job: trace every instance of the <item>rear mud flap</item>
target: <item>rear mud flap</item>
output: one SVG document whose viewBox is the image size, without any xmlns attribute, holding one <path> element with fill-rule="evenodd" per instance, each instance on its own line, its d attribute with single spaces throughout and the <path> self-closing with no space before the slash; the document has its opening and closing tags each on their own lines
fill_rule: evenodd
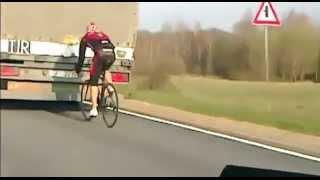
<svg viewBox="0 0 320 180">
<path fill-rule="evenodd" d="M 8 88 L 8 81 L 6 80 L 1 79 L 0 82 L 0 89 L 3 90 L 7 90 Z"/>
</svg>

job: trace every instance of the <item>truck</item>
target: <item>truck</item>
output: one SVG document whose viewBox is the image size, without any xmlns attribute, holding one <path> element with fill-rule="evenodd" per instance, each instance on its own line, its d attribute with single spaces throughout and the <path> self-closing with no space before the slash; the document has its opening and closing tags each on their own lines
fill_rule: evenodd
<svg viewBox="0 0 320 180">
<path fill-rule="evenodd" d="M 116 60 L 110 69 L 112 76 L 112 81 L 116 86 L 130 83 L 131 75 L 131 70 L 134 64 L 134 48 L 136 43 L 138 26 L 138 2 L 1 2 L 1 16 L 0 81 L 1 85 L 0 90 L 0 99 L 34 100 L 57 101 L 80 101 L 80 90 L 81 86 L 85 80 L 89 79 L 89 70 L 93 53 L 89 47 L 86 51 L 84 64 L 82 68 L 82 75 L 78 76 L 74 70 L 74 65 L 78 60 L 79 42 L 81 38 L 85 33 L 87 24 L 94 21 L 100 29 L 109 35 L 115 47 Z"/>
</svg>

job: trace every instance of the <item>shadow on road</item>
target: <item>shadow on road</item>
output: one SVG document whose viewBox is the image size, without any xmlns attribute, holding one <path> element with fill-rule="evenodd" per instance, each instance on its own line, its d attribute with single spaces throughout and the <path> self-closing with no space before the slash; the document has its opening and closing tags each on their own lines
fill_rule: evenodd
<svg viewBox="0 0 320 180">
<path fill-rule="evenodd" d="M 61 102 L 49 101 L 35 101 L 15 100 L 1 100 L 0 103 L 1 109 L 6 109 L 25 110 L 49 110 L 68 111 L 79 111 L 78 103 L 74 102 L 67 102 L 59 101 Z"/>
<path fill-rule="evenodd" d="M 1 110 L 40 110 L 45 111 L 76 120 L 81 121 L 86 121 L 82 115 L 79 106 L 77 102 L 67 102 L 61 101 L 57 102 L 53 101 L 36 101 L 16 100 L 1 100 L 0 103 Z"/>
</svg>

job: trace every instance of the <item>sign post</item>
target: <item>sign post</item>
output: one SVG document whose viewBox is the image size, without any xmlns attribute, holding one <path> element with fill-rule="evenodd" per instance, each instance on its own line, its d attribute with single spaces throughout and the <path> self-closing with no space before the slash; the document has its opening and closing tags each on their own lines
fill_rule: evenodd
<svg viewBox="0 0 320 180">
<path fill-rule="evenodd" d="M 266 74 L 266 81 L 269 81 L 269 55 L 268 40 L 268 26 L 265 26 L 265 58 Z"/>
<path fill-rule="evenodd" d="M 253 21 L 253 25 L 262 25 L 264 26 L 265 36 L 265 75 L 266 81 L 269 81 L 270 77 L 269 76 L 269 64 L 270 66 L 269 59 L 269 53 L 268 34 L 268 26 L 280 26 L 280 22 L 278 17 L 271 3 L 272 2 L 262 2 L 259 8 Z"/>
</svg>

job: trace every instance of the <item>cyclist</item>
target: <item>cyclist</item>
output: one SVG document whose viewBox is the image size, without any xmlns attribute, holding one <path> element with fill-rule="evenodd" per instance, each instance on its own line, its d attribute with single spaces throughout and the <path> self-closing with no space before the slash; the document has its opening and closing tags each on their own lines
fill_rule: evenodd
<svg viewBox="0 0 320 180">
<path fill-rule="evenodd" d="M 90 78 L 89 82 L 91 87 L 91 96 L 92 108 L 89 115 L 94 117 L 98 115 L 97 107 L 98 87 L 98 83 L 99 79 L 105 70 L 105 76 L 107 83 L 112 83 L 111 73 L 108 71 L 111 66 L 115 60 L 115 56 L 114 49 L 115 47 L 111 41 L 108 35 L 103 32 L 98 30 L 96 24 L 92 22 L 87 26 L 87 32 L 82 38 L 80 42 L 79 51 L 79 58 L 77 63 L 75 66 L 76 73 L 79 74 L 85 58 L 86 49 L 87 47 L 91 48 L 94 53 L 94 57 L 92 58 L 92 62 L 90 68 Z M 113 91 L 112 87 L 109 92 Z M 110 54 L 110 49 L 112 50 Z"/>
</svg>

